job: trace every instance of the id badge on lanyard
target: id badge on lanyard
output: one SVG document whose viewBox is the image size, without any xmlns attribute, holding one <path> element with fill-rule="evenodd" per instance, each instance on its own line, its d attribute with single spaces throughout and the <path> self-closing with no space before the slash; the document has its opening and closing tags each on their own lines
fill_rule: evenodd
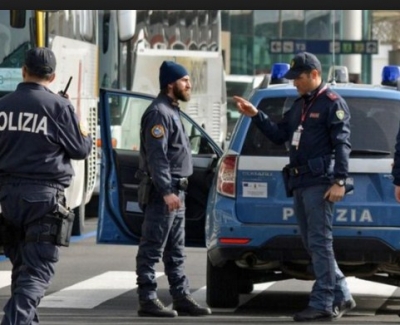
<svg viewBox="0 0 400 325">
<path fill-rule="evenodd" d="M 297 150 L 300 142 L 300 140 L 303 129 L 302 125 L 299 125 L 297 129 L 293 134 L 291 145 L 296 147 Z"/>
<path fill-rule="evenodd" d="M 296 147 L 296 151 L 297 150 L 299 146 L 302 133 L 304 129 L 302 125 L 306 118 L 306 116 L 310 108 L 313 104 L 316 98 L 321 94 L 327 89 L 327 88 L 326 84 L 316 95 L 309 105 L 307 106 L 304 104 L 302 111 L 301 120 L 300 124 L 297 129 L 293 134 L 291 145 Z"/>
</svg>

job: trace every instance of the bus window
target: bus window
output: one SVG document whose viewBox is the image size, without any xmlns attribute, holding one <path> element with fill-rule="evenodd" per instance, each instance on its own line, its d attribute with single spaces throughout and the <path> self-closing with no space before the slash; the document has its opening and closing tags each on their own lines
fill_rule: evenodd
<svg viewBox="0 0 400 325">
<path fill-rule="evenodd" d="M 11 27 L 16 28 L 24 28 L 26 24 L 26 10 L 10 10 L 10 23 Z"/>
<path fill-rule="evenodd" d="M 95 15 L 95 11 L 91 10 L 80 10 L 80 34 L 83 40 L 90 42 L 94 41 L 94 20 L 96 19 Z"/>
<path fill-rule="evenodd" d="M 31 47 L 32 41 L 27 21 L 32 17 L 32 11 L 21 11 L 0 10 L 0 93 L 0 97 L 11 91 L 14 91 L 18 83 L 22 81 L 21 67 L 23 66 L 24 62 L 25 52 Z M 21 19 L 25 19 L 24 23 Z"/>
</svg>

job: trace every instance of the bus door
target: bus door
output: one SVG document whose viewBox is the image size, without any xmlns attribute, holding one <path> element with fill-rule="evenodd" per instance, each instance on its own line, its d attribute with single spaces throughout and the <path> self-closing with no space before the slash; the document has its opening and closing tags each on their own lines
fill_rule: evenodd
<svg viewBox="0 0 400 325">
<path fill-rule="evenodd" d="M 113 89 L 100 88 L 100 107 L 99 111 L 102 153 L 100 168 L 99 213 L 97 236 L 98 243 L 121 244 L 138 244 L 141 234 L 141 225 L 143 221 L 143 213 L 139 207 L 137 200 L 138 180 L 135 175 L 139 167 L 140 133 L 140 121 L 142 115 L 155 96 Z M 205 217 L 208 195 L 214 174 L 214 168 L 218 160 L 222 155 L 222 150 L 203 129 L 186 114 L 181 111 L 181 119 L 191 142 L 194 168 L 194 172 L 189 178 L 189 184 L 186 197 L 186 220 L 185 225 L 187 246 L 205 247 Z M 112 132 L 116 132 L 115 128 L 119 128 L 120 139 L 119 143 L 113 143 Z"/>
</svg>

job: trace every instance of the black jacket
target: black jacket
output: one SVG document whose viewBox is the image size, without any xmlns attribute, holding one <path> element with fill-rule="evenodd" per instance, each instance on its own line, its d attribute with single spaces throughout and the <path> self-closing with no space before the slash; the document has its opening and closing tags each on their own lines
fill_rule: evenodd
<svg viewBox="0 0 400 325">
<path fill-rule="evenodd" d="M 164 94 L 159 94 L 157 98 L 153 101 L 143 114 L 141 121 L 141 126 L 140 165 L 140 169 L 150 174 L 156 188 L 163 196 L 172 192 L 172 178 L 189 177 L 193 171 L 193 167 L 190 142 L 188 137 L 181 122 L 178 105 L 173 103 L 171 98 Z"/>
<path fill-rule="evenodd" d="M 92 139 L 90 135 L 81 133 L 78 118 L 70 101 L 59 95 L 54 93 L 44 86 L 34 83 L 23 82 L 18 85 L 16 91 L 7 95 L 0 99 L 0 178 L 9 177 L 7 176 L 55 182 L 66 187 L 70 184 L 74 171 L 70 159 L 85 159 L 90 153 L 92 146 Z"/>
<path fill-rule="evenodd" d="M 351 150 L 350 137 L 350 111 L 344 99 L 326 85 L 322 83 L 317 89 L 307 96 L 302 96 L 295 100 L 292 106 L 284 115 L 282 120 L 278 123 L 272 122 L 264 112 L 260 111 L 252 119 L 259 129 L 272 141 L 278 144 L 282 144 L 287 141 L 289 142 L 290 167 L 308 166 L 311 171 L 290 178 L 290 183 L 292 188 L 307 186 L 318 184 L 330 183 L 332 178 L 346 178 L 348 174 L 348 163 Z M 301 123 L 303 129 L 298 147 L 291 144 L 293 135 Z M 333 165 L 330 157 L 335 157 Z"/>
</svg>

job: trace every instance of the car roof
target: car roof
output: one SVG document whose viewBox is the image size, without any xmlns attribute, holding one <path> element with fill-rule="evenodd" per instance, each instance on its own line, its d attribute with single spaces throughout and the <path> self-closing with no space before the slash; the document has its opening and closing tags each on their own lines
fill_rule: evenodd
<svg viewBox="0 0 400 325">
<path fill-rule="evenodd" d="M 369 97 L 387 99 L 400 100 L 400 92 L 396 88 L 378 85 L 366 84 L 345 83 L 329 84 L 327 85 L 332 89 L 336 91 L 341 95 L 345 97 Z M 276 84 L 270 85 L 266 88 L 256 89 L 253 93 L 250 99 L 253 103 L 258 102 L 264 98 L 273 97 L 293 96 L 297 97 L 298 94 L 296 89 L 291 82 L 284 84 Z"/>
</svg>

